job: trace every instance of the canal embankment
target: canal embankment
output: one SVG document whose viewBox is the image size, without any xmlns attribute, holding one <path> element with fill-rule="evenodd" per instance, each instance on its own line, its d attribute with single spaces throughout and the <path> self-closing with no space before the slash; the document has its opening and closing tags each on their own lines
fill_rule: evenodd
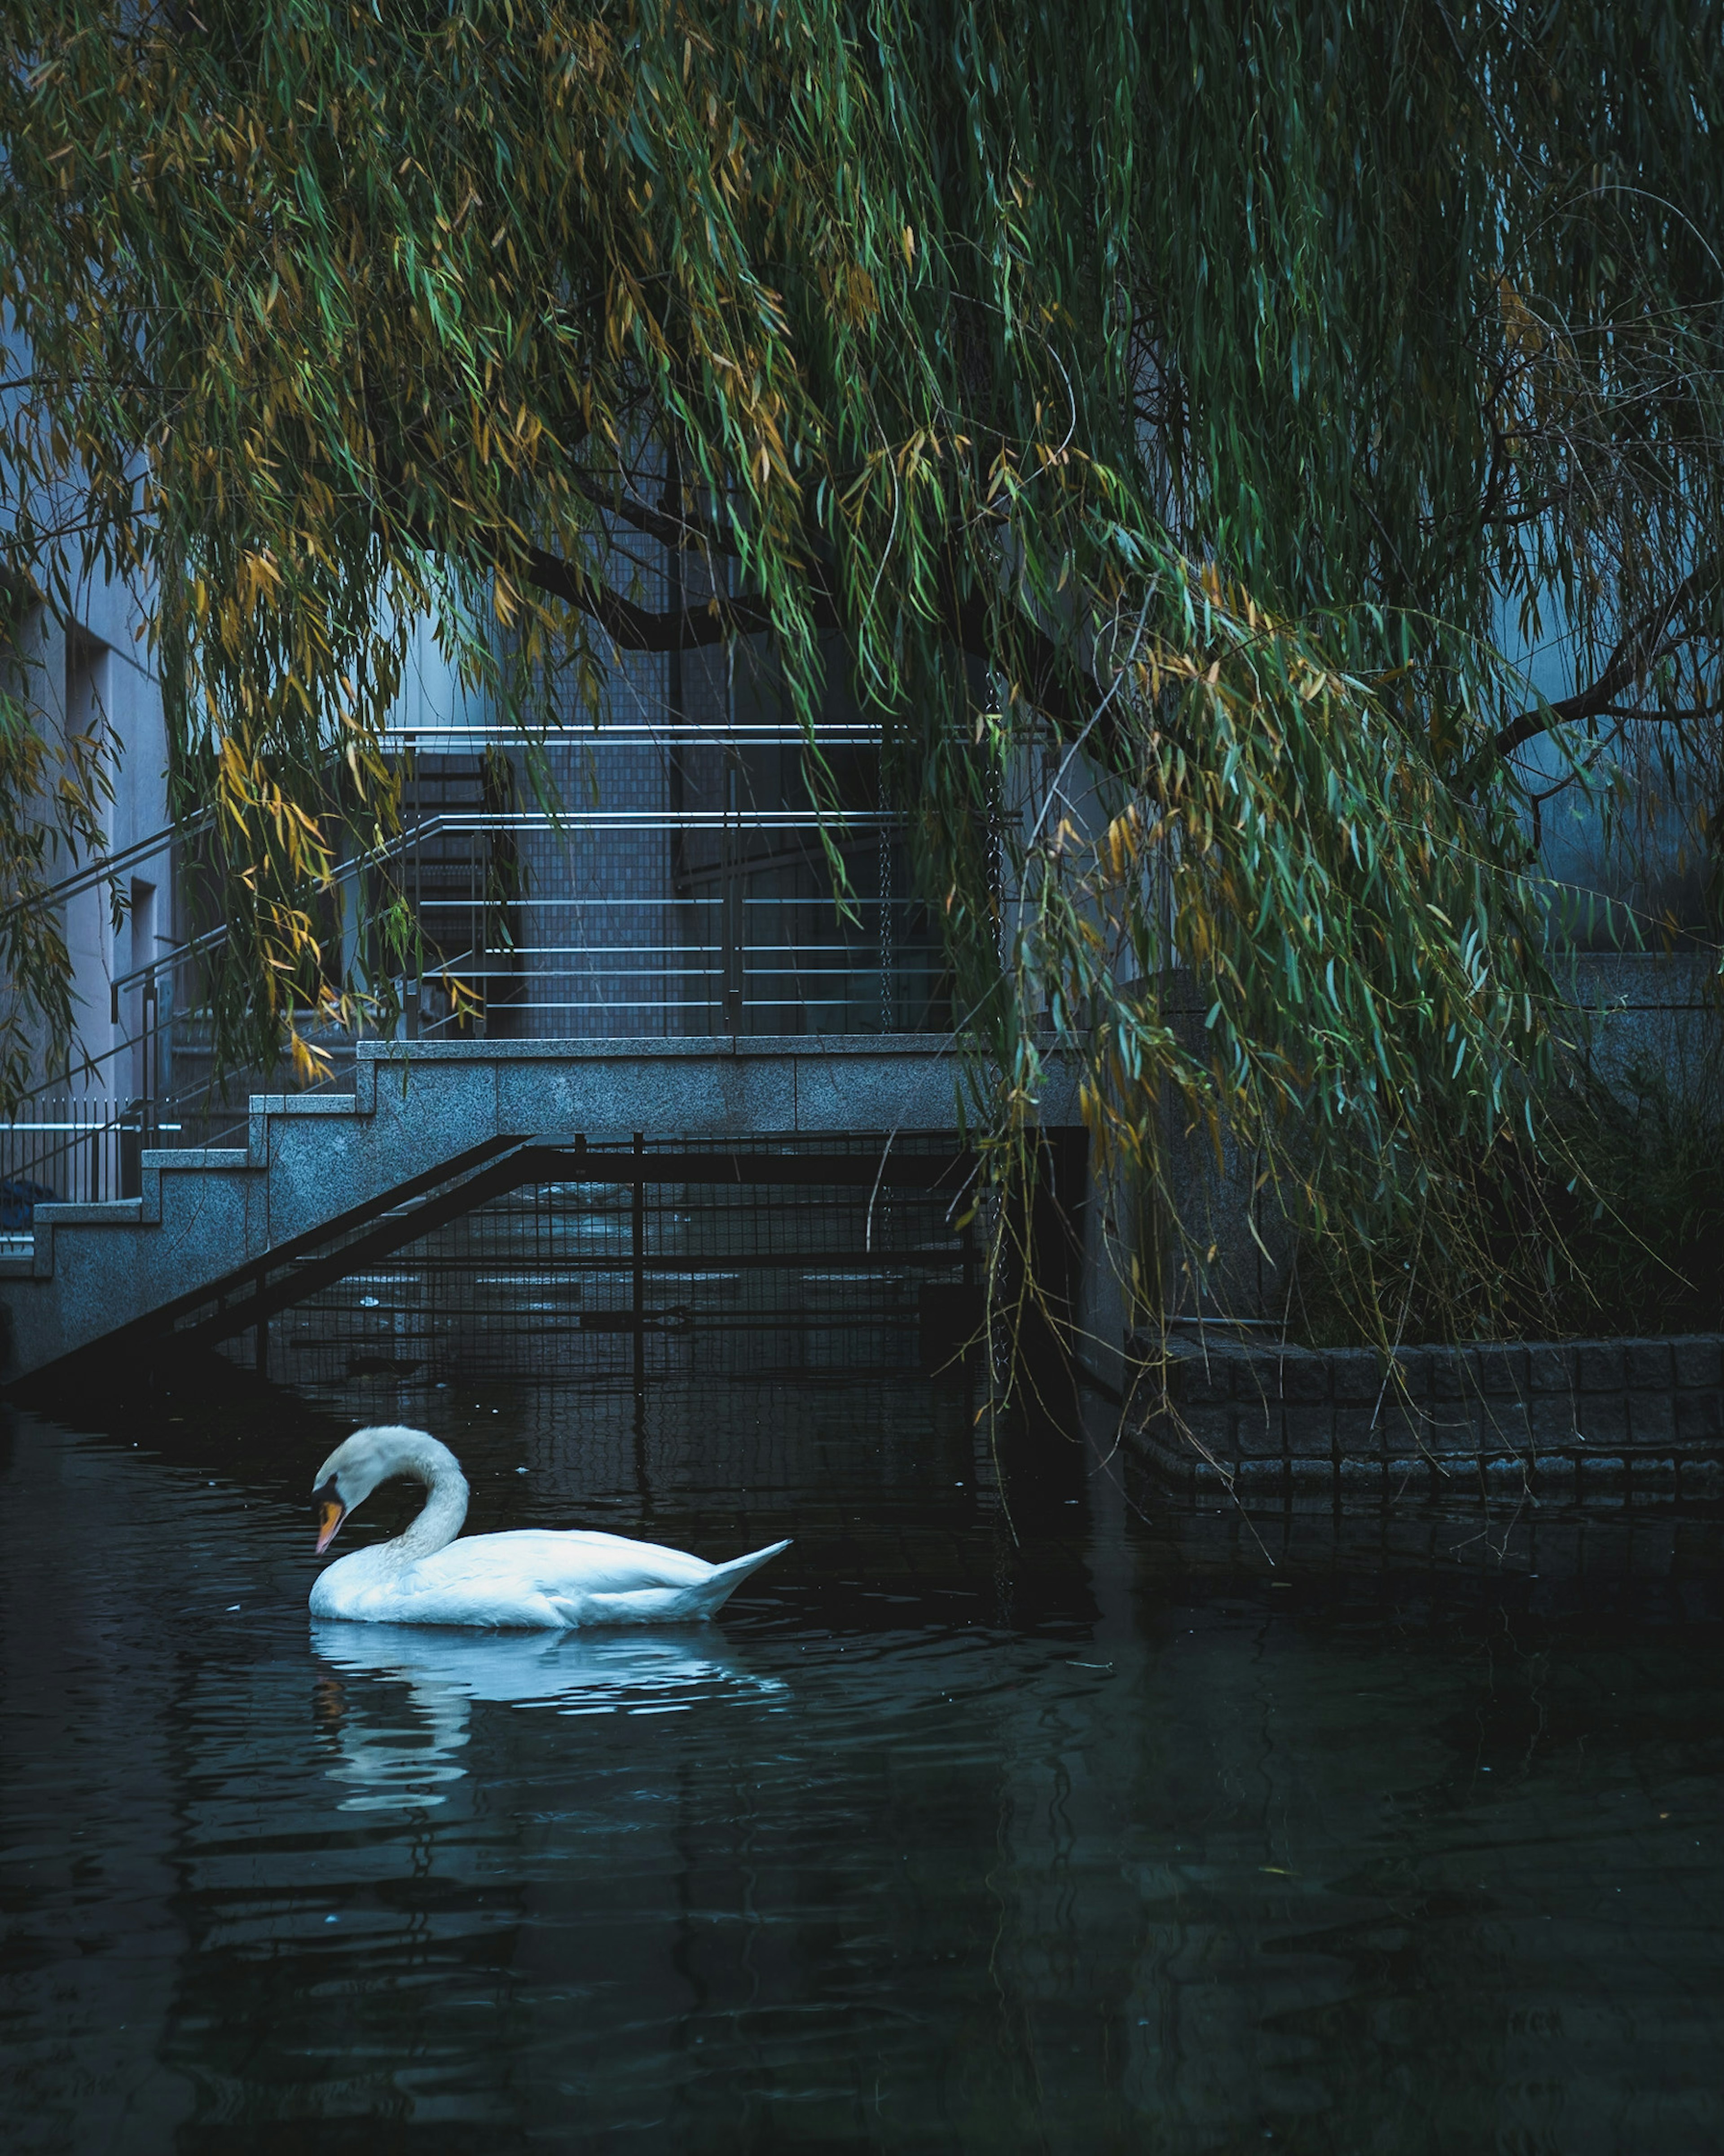
<svg viewBox="0 0 1724 2156">
<path fill-rule="evenodd" d="M 1215 1327 L 1166 1341 L 1137 1342 L 1142 1377 L 1128 1423 L 1135 1445 L 1159 1479 L 1183 1490 L 1218 1484 L 1244 1497 L 1318 1504 L 1414 1503 L 1475 1493 L 1619 1504 L 1638 1498 L 1724 1499 L 1724 1336 L 1585 1339 L 1566 1342 L 1399 1348 L 1390 1359 L 1373 1349 L 1301 1347 L 1241 1328 Z"/>
</svg>

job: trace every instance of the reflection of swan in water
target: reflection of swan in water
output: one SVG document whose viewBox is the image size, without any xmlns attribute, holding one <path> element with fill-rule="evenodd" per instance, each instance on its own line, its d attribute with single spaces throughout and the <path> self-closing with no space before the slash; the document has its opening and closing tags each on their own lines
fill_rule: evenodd
<svg viewBox="0 0 1724 2156">
<path fill-rule="evenodd" d="M 406 1532 L 392 1541 L 355 1552 L 326 1568 L 312 1588 L 310 1605 L 313 1616 L 400 1624 L 542 1630 L 700 1620 L 714 1615 L 741 1581 L 789 1545 L 785 1540 L 717 1565 L 682 1552 L 593 1530 L 516 1530 L 458 1540 L 470 1492 L 453 1453 L 428 1433 L 403 1425 L 362 1428 L 342 1443 L 319 1470 L 313 1496 L 320 1509 L 319 1553 L 327 1549 L 346 1517 L 383 1481 L 404 1476 L 428 1485 L 426 1506 Z"/>
<path fill-rule="evenodd" d="M 778 1680 L 756 1676 L 709 1635 L 626 1631 L 475 1636 L 464 1631 L 317 1620 L 310 1626 L 313 1649 L 336 1676 L 405 1681 L 408 1716 L 374 1719 L 367 1710 L 378 1694 L 334 1684 L 322 1693 L 322 1715 L 341 1753 L 331 1777 L 357 1787 L 339 1809 L 357 1810 L 442 1804 L 443 1785 L 460 1780 L 467 1770 L 454 1757 L 468 1744 L 470 1702 L 547 1707 L 566 1717 L 621 1713 L 657 1716 L 726 1702 L 769 1697 L 786 1689 Z"/>
</svg>

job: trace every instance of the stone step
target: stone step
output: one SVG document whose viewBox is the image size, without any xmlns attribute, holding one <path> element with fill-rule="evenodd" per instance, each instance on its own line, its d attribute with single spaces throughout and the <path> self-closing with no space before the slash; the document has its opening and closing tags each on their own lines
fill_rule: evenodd
<svg viewBox="0 0 1724 2156">
<path fill-rule="evenodd" d="M 531 1137 L 626 1143 L 630 1137 L 723 1138 L 816 1132 L 952 1132 L 957 1125 L 958 1057 L 939 1035 L 358 1044 L 352 1093 L 259 1094 L 249 1098 L 246 1146 L 151 1150 L 143 1154 L 142 1198 L 95 1206 L 39 1206 L 33 1255 L 0 1257 L 0 1300 L 10 1319 L 4 1376 L 16 1378 L 78 1351 L 310 1235 L 357 1207 L 388 1208 L 390 1194 L 489 1140 Z M 1043 1111 L 1049 1122 L 1076 1121 L 1073 1086 L 1056 1065 Z"/>
</svg>

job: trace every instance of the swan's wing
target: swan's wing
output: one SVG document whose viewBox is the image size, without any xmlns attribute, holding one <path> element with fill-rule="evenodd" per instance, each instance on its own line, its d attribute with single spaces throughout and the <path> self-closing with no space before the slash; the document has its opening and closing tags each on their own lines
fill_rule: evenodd
<svg viewBox="0 0 1724 2156">
<path fill-rule="evenodd" d="M 710 1579 L 715 1567 L 686 1553 L 597 1532 L 520 1530 L 460 1539 L 409 1567 L 399 1583 L 404 1594 L 533 1596 L 555 1602 L 582 1601 L 592 1595 L 634 1594 L 649 1589 L 685 1589 Z"/>
</svg>

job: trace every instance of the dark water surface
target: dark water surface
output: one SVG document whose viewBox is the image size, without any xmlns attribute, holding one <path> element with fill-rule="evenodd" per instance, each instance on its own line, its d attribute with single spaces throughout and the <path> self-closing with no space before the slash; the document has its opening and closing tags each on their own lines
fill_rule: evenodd
<svg viewBox="0 0 1724 2156">
<path fill-rule="evenodd" d="M 260 1389 L 158 1397 L 80 1435 L 14 1411 L 1 1443 L 0 2140 L 8 2150 L 648 2150 L 1680 2151 L 1723 2145 L 1724 1537 L 1716 1522 L 1660 1511 L 1597 1521 L 1523 1515 L 1498 1549 L 1465 1519 L 1262 1522 L 1273 1567 L 1236 1514 L 1175 1508 L 1067 1446 L 1008 1475 L 1016 1543 L 965 1401 L 911 1380 L 778 1378 L 654 1390 L 639 1430 L 626 1392 L 372 1389 L 314 1404 Z M 726 1556 L 785 1533 L 797 1542 L 709 1628 L 544 1640 L 310 1623 L 310 1471 L 348 1427 L 400 1414 L 452 1443 L 475 1481 L 474 1526 L 589 1523 Z M 345 1539 L 400 1526 L 406 1494 L 376 1499 Z"/>
</svg>

